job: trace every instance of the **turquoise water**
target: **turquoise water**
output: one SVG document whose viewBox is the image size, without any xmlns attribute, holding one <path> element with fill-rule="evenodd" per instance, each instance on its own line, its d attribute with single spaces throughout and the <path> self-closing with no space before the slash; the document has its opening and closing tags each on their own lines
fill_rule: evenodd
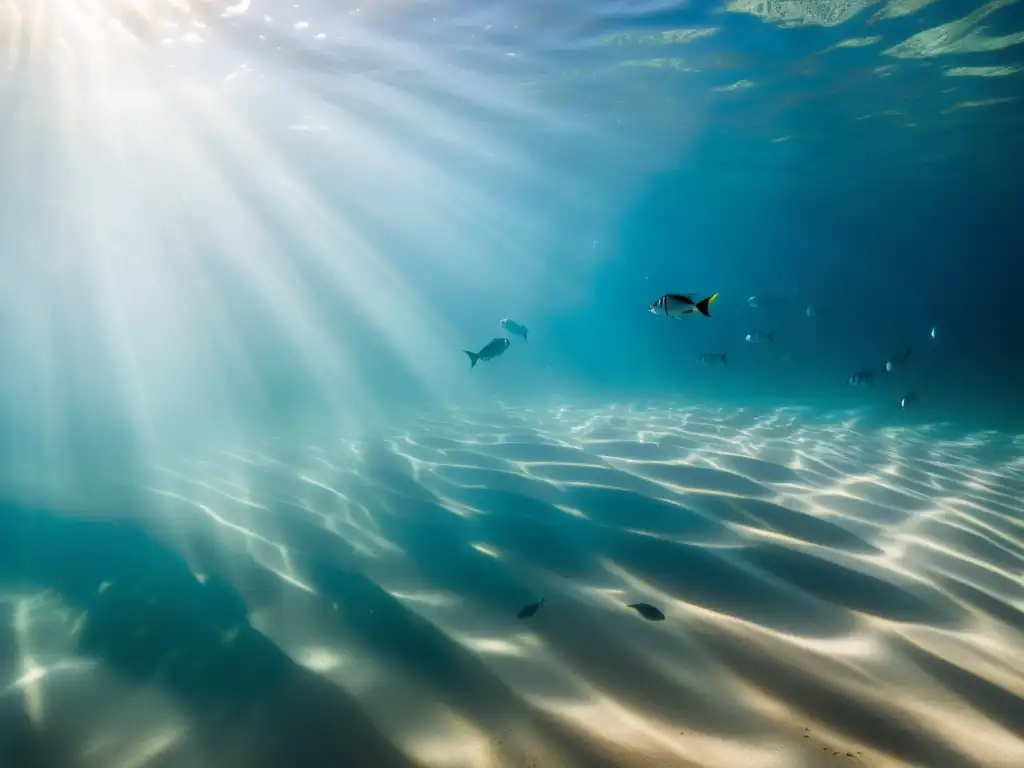
<svg viewBox="0 0 1024 768">
<path fill-rule="evenodd" d="M 0 766 L 599 768 L 603 766 L 816 767 L 843 761 L 879 766 L 965 768 L 1024 765 L 1020 635 L 1024 625 L 1020 326 L 1024 4 L 941 0 L 722 3 L 192 0 L 0 0 L 0 352 Z M 660 317 L 647 310 L 662 294 L 715 295 L 709 316 Z M 505 336 L 508 349 L 471 367 L 467 354 Z M 528 341 L 500 324 L 506 318 L 528 327 Z M 631 606 L 647 603 L 665 616 L 653 621 Z"/>
</svg>

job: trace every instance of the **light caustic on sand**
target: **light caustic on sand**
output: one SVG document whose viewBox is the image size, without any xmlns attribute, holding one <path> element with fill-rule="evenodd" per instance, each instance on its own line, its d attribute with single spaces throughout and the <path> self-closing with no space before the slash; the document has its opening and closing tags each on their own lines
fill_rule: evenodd
<svg viewBox="0 0 1024 768">
<path fill-rule="evenodd" d="M 818 766 L 843 761 L 870 766 L 1015 766 L 1024 764 L 1024 723 L 1018 714 L 1024 686 L 1021 493 L 1024 473 L 1015 441 L 991 433 L 950 437 L 939 428 L 867 429 L 849 415 L 834 419 L 799 411 L 768 412 L 620 406 L 450 413 L 374 439 L 239 447 L 158 467 L 148 483 L 153 503 L 144 524 L 179 550 L 202 583 L 212 571 L 231 582 L 245 600 L 236 625 L 217 629 L 226 657 L 206 662 L 212 673 L 248 635 L 247 621 L 362 714 L 344 746 L 382 765 L 467 766 Z M 23 663 L 12 690 L 50 690 L 33 711 L 45 727 L 47 703 L 60 709 L 60 688 L 45 681 L 66 675 L 119 678 L 116 657 L 71 673 L 66 668 L 77 634 L 96 632 L 98 607 L 78 608 L 62 597 L 12 599 Z M 133 733 L 101 717 L 96 726 L 108 743 L 202 755 L 178 700 L 154 686 L 133 716 Z M 122 628 L 157 641 L 161 629 L 149 612 Z M 623 606 L 640 601 L 661 607 L 667 620 L 650 624 Z M 516 621 L 517 609 L 544 596 L 546 602 L 529 621 Z"/>
</svg>

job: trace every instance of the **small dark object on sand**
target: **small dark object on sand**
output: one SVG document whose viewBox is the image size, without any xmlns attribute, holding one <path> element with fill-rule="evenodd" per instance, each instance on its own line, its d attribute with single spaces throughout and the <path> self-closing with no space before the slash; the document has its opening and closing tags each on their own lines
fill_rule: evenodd
<svg viewBox="0 0 1024 768">
<path fill-rule="evenodd" d="M 533 616 L 545 601 L 545 599 L 541 599 L 539 602 L 528 605 L 522 608 L 517 615 L 517 619 L 524 619 Z"/>
<path fill-rule="evenodd" d="M 627 607 L 634 609 L 644 618 L 651 621 L 659 621 L 665 619 L 665 615 L 656 607 L 647 603 L 638 603 L 627 605 Z"/>
</svg>

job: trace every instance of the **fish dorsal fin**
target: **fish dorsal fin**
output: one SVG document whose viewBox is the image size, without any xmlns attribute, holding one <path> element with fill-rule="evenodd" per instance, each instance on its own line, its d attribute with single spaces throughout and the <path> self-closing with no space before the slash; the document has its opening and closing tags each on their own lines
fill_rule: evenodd
<svg viewBox="0 0 1024 768">
<path fill-rule="evenodd" d="M 692 294 L 666 294 L 666 297 L 679 302 L 691 305 L 695 304 L 692 298 Z"/>
</svg>

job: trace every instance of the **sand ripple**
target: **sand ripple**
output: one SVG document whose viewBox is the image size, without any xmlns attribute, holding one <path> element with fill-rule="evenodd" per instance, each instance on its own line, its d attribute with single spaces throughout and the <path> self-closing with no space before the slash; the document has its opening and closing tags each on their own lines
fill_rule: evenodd
<svg viewBox="0 0 1024 768">
<path fill-rule="evenodd" d="M 0 522 L 0 762 L 21 766 L 410 767 L 704 766 L 774 768 L 837 764 L 945 768 L 1024 765 L 1024 472 L 1018 441 L 991 433 L 959 436 L 939 427 L 890 430 L 861 427 L 854 414 L 616 406 L 603 408 L 513 408 L 440 414 L 361 440 L 226 446 L 155 467 L 134 509 L 105 510 L 88 519 L 8 504 Z M 653 602 L 668 618 L 650 624 L 624 605 Z M 546 603 L 531 620 L 516 621 L 517 609 L 544 596 Z"/>
</svg>

